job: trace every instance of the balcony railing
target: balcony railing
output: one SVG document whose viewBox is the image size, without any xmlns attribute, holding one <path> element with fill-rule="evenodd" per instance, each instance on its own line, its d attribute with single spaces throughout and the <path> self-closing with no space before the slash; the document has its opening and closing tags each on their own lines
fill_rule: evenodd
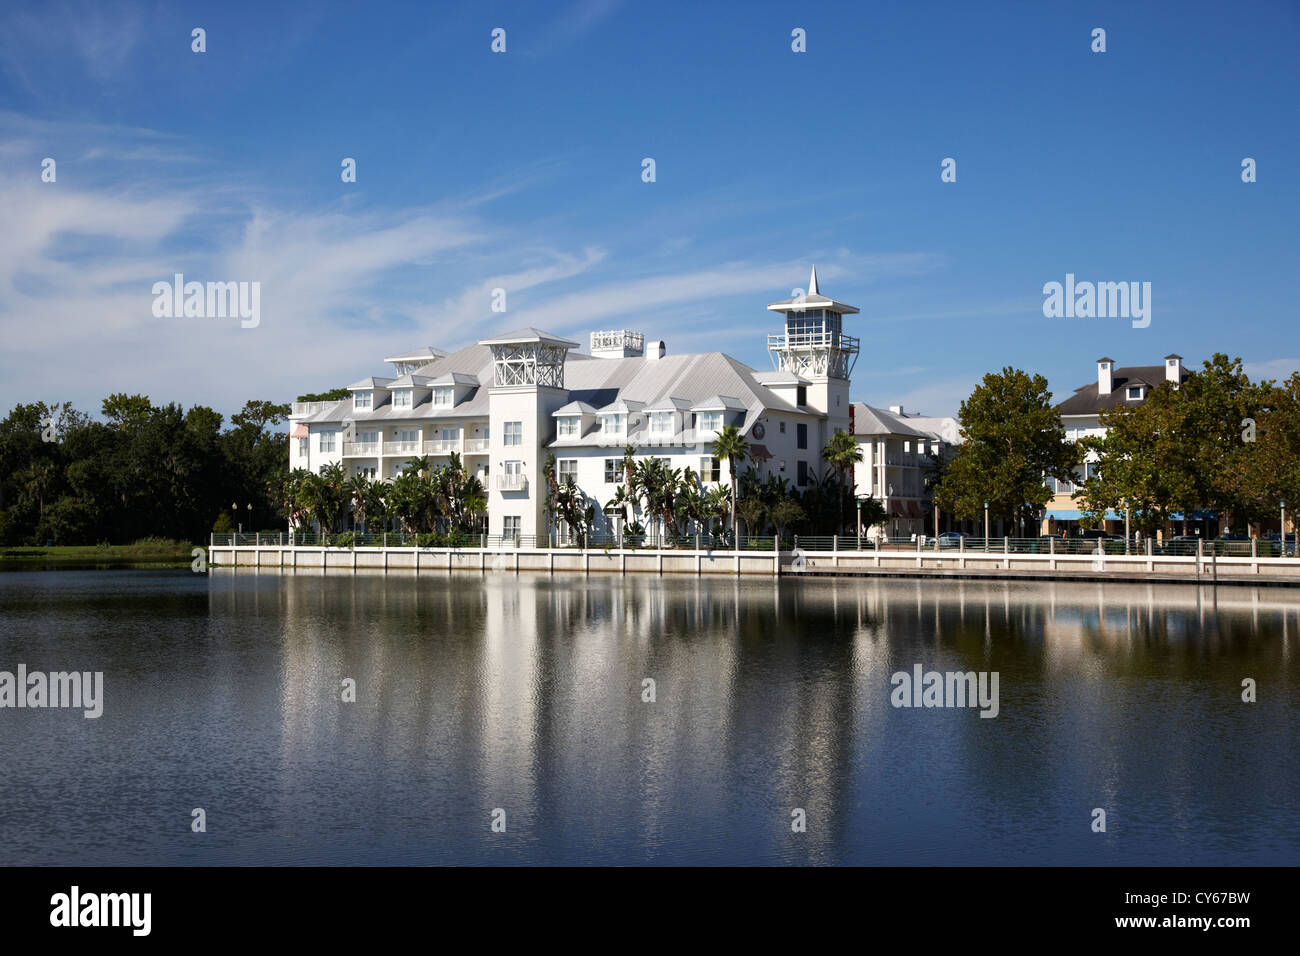
<svg viewBox="0 0 1300 956">
<path fill-rule="evenodd" d="M 839 332 L 821 332 L 771 333 L 768 337 L 768 349 L 779 349 L 831 348 L 856 353 L 859 349 L 859 338 Z"/>
<path fill-rule="evenodd" d="M 343 442 L 343 453 L 344 457 L 374 457 L 380 454 L 380 444 L 377 440 L 372 442 Z"/>
<path fill-rule="evenodd" d="M 527 477 L 522 474 L 504 474 L 495 476 L 495 486 L 498 491 L 522 491 L 527 489 Z"/>
<path fill-rule="evenodd" d="M 388 455 L 403 454 L 420 455 L 420 442 L 418 441 L 387 441 L 383 443 L 383 454 Z"/>
<path fill-rule="evenodd" d="M 490 444 L 490 439 L 465 439 L 464 444 L 464 453 L 469 454 L 483 454 L 488 453 Z"/>
<path fill-rule="evenodd" d="M 425 440 L 423 443 L 424 454 L 429 455 L 448 455 L 454 452 L 460 453 L 461 444 L 459 440 L 449 440 L 437 439 L 435 440 Z"/>
<path fill-rule="evenodd" d="M 296 402 L 292 404 L 291 417 L 303 417 L 318 413 L 331 406 L 338 403 L 334 402 Z"/>
</svg>

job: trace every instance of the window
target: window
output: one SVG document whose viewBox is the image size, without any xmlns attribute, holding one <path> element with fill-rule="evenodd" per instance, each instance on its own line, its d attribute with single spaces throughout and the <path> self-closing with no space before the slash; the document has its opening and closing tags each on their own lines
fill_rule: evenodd
<svg viewBox="0 0 1300 956">
<path fill-rule="evenodd" d="M 1127 398 L 1130 400 L 1140 400 L 1142 397 L 1142 388 L 1139 386 L 1129 386 L 1127 389 Z"/>
<path fill-rule="evenodd" d="M 717 482 L 721 480 L 721 472 L 720 459 L 716 457 L 701 457 L 699 467 L 699 473 L 703 482 Z"/>
<path fill-rule="evenodd" d="M 523 444 L 523 430 L 521 421 L 504 422 L 503 438 L 505 446 L 519 446 Z"/>
<path fill-rule="evenodd" d="M 626 430 L 626 414 L 609 414 L 602 416 L 602 432 L 608 434 L 623 434 Z"/>
<path fill-rule="evenodd" d="M 323 431 L 319 433 L 319 451 L 324 452 L 335 452 L 335 437 L 336 433 L 333 431 Z"/>
<path fill-rule="evenodd" d="M 356 470 L 356 474 L 367 478 L 371 480 L 374 480 L 376 476 L 376 466 L 357 466 Z"/>
<path fill-rule="evenodd" d="M 803 460 L 797 461 L 797 484 L 800 486 L 807 486 L 809 476 L 808 469 L 808 463 Z"/>
<path fill-rule="evenodd" d="M 580 423 L 580 417 L 562 417 L 558 419 L 558 427 L 557 434 L 559 438 L 575 438 L 579 437 Z"/>
<path fill-rule="evenodd" d="M 354 409 L 361 410 L 372 409 L 372 392 L 368 391 L 359 391 L 354 394 Z"/>
<path fill-rule="evenodd" d="M 658 457 L 651 459 L 657 462 L 665 468 L 671 467 L 671 459 L 666 457 Z"/>
<path fill-rule="evenodd" d="M 398 433 L 398 440 L 401 442 L 418 442 L 420 437 L 418 429 L 401 429 Z"/>
<path fill-rule="evenodd" d="M 786 433 L 786 422 L 782 421 L 779 424 L 779 430 L 781 434 Z"/>
<path fill-rule="evenodd" d="M 557 479 L 560 484 L 564 483 L 566 479 L 571 477 L 576 484 L 577 478 L 577 467 L 578 463 L 576 459 L 560 459 L 557 464 Z"/>
<path fill-rule="evenodd" d="M 720 431 L 723 426 L 723 414 L 721 411 L 701 412 L 698 418 L 699 426 L 699 430 L 704 431 Z"/>
<path fill-rule="evenodd" d="M 617 484 L 621 483 L 623 476 L 623 463 L 621 458 L 608 458 L 604 460 L 604 480 L 606 484 Z"/>
<path fill-rule="evenodd" d="M 399 389 L 393 393 L 393 408 L 408 408 L 412 407 L 412 389 Z"/>
<path fill-rule="evenodd" d="M 806 423 L 797 423 L 797 448 L 802 450 L 808 448 L 808 427 Z"/>
<path fill-rule="evenodd" d="M 797 386 L 797 405 L 803 407 L 807 405 L 807 390 L 806 386 Z"/>
<path fill-rule="evenodd" d="M 445 407 L 454 405 L 454 386 L 438 386 L 433 389 L 432 396 L 432 403 L 436 406 L 443 406 Z"/>
<path fill-rule="evenodd" d="M 361 431 L 358 435 L 358 441 L 362 443 L 378 443 L 378 431 Z"/>
<path fill-rule="evenodd" d="M 503 536 L 509 538 L 518 537 L 521 532 L 521 516 L 503 516 Z"/>
<path fill-rule="evenodd" d="M 307 457 L 309 454 L 309 438 L 303 437 L 298 440 L 298 453 L 299 457 Z"/>
<path fill-rule="evenodd" d="M 673 419 L 673 412 L 652 412 L 650 415 L 650 430 L 653 435 L 670 436 L 674 434 Z"/>
</svg>

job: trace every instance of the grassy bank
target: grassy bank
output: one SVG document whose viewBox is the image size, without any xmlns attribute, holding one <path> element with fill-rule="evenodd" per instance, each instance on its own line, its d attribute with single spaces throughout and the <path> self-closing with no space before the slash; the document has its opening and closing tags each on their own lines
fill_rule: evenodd
<svg viewBox="0 0 1300 956">
<path fill-rule="evenodd" d="M 13 546 L 0 549 L 0 569 L 36 569 L 50 567 L 188 567 L 192 560 L 192 543 L 151 538 L 124 545 L 111 545 L 104 543 L 96 545 Z"/>
</svg>

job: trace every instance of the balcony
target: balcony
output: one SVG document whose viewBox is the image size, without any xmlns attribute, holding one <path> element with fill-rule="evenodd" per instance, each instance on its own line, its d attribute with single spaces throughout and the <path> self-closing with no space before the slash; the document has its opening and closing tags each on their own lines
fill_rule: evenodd
<svg viewBox="0 0 1300 956">
<path fill-rule="evenodd" d="M 490 439 L 464 439 L 464 454 L 487 454 L 489 451 Z"/>
<path fill-rule="evenodd" d="M 826 348 L 847 351 L 856 354 L 859 349 L 859 341 L 857 337 L 834 331 L 812 331 L 808 332 L 774 333 L 768 335 L 768 350 L 796 350 L 820 348 Z"/>
<path fill-rule="evenodd" d="M 338 403 L 336 402 L 292 402 L 291 417 L 304 417 L 318 413 Z"/>
<path fill-rule="evenodd" d="M 459 440 L 425 440 L 423 443 L 423 453 L 427 455 L 447 456 L 454 452 L 459 453 L 461 448 L 461 444 Z"/>
<path fill-rule="evenodd" d="M 396 455 L 400 454 L 411 455 L 420 455 L 420 441 L 416 441 L 387 441 L 383 443 L 383 453 L 386 455 Z"/>
<path fill-rule="evenodd" d="M 494 480 L 495 484 L 495 488 L 499 491 L 524 491 L 527 487 L 527 479 L 525 475 L 521 474 L 503 474 L 495 476 Z"/>
<path fill-rule="evenodd" d="M 377 440 L 373 442 L 343 442 L 343 457 L 377 457 L 380 453 L 380 444 Z"/>
</svg>

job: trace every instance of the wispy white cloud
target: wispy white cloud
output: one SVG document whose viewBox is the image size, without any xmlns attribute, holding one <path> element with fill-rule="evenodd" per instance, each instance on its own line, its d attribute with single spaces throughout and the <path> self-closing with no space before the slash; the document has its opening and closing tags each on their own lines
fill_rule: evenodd
<svg viewBox="0 0 1300 956">
<path fill-rule="evenodd" d="M 52 64 L 79 66 L 91 80 L 104 82 L 124 70 L 135 51 L 144 28 L 144 12 L 139 6 L 125 3 L 69 2 L 59 2 L 22 7 L 15 4 L 0 13 L 0 70 L 29 92 L 38 94 Z"/>
<path fill-rule="evenodd" d="M 1293 372 L 1300 371 L 1300 358 L 1273 358 L 1269 359 L 1242 362 L 1244 369 L 1251 379 L 1255 381 L 1269 379 L 1280 382 L 1290 377 Z"/>
</svg>

